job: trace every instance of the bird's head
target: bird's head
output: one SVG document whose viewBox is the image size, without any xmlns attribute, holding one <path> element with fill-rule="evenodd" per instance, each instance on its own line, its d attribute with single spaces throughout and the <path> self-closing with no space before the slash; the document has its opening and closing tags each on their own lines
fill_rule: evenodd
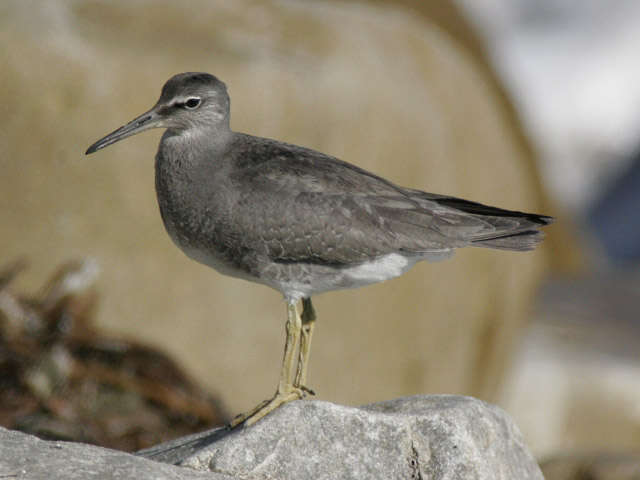
<svg viewBox="0 0 640 480">
<path fill-rule="evenodd" d="M 86 154 L 90 154 L 96 151 L 128 137 L 152 128 L 166 128 L 180 132 L 192 130 L 208 130 L 229 131 L 229 115 L 230 103 L 225 84 L 214 76 L 207 73 L 188 72 L 175 75 L 166 82 L 162 89 L 161 96 L 153 108 L 111 133 L 96 142 L 87 149 Z"/>
</svg>

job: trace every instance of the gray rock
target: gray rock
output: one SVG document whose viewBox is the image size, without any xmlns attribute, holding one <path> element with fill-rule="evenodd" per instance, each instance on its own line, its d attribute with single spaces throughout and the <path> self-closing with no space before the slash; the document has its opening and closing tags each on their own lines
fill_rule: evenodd
<svg viewBox="0 0 640 480">
<path fill-rule="evenodd" d="M 499 408 L 469 397 L 441 395 L 410 397 L 354 408 L 318 401 L 296 401 L 282 407 L 251 427 L 230 432 L 219 429 L 170 442 L 139 452 L 143 456 L 160 461 L 178 464 L 200 470 L 230 474 L 241 478 L 292 479 L 351 479 L 508 480 L 544 480 L 541 471 L 524 444 L 520 432 L 507 415 Z"/>
<path fill-rule="evenodd" d="M 44 441 L 30 435 L 0 428 L 0 479 L 15 480 L 88 480 L 92 479 L 107 480 L 113 479 L 124 480 L 140 480 L 144 479 L 165 480 L 233 480 L 229 475 L 200 472 L 189 469 L 155 462 L 126 453 L 78 443 L 54 441 Z"/>
<path fill-rule="evenodd" d="M 218 429 L 165 443 L 140 452 L 138 456 L 78 443 L 44 441 L 29 435 L 0 428 L 0 478 L 61 480 L 88 479 L 205 479 L 218 480 L 297 479 L 352 479 L 507 480 L 543 480 L 540 470 L 523 443 L 520 433 L 505 413 L 496 407 L 468 397 L 450 396 L 417 396 L 379 403 L 358 408 L 346 407 L 318 401 L 298 401 L 284 406 L 250 428 L 233 431 Z M 166 463 L 178 463 L 185 468 Z"/>
</svg>

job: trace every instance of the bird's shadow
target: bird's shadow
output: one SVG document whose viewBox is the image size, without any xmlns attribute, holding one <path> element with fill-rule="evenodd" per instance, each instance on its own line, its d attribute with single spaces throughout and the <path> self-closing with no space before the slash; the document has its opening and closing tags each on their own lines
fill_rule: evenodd
<svg viewBox="0 0 640 480">
<path fill-rule="evenodd" d="M 243 428 L 234 429 L 224 426 L 172 440 L 135 452 L 135 455 L 159 462 L 178 465 L 186 459 L 197 452 L 229 436 L 240 432 Z"/>
</svg>

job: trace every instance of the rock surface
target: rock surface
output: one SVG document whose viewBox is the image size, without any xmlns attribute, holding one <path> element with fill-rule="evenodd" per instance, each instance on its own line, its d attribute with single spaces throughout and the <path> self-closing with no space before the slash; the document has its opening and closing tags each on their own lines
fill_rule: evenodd
<svg viewBox="0 0 640 480">
<path fill-rule="evenodd" d="M 355 408 L 318 401 L 297 401 L 284 406 L 250 428 L 233 431 L 218 429 L 165 443 L 140 452 L 135 455 L 78 443 L 45 441 L 26 434 L 0 428 L 0 478 L 61 480 L 86 479 L 210 479 L 214 480 L 291 479 L 300 480 L 339 479 L 510 480 L 543 480 L 540 469 L 524 445 L 518 429 L 502 410 L 473 398 L 441 395 L 408 397 Z"/>
<path fill-rule="evenodd" d="M 230 432 L 220 429 L 176 440 L 139 452 L 143 456 L 159 461 L 178 464 L 201 470 L 228 474 L 242 478 L 295 479 L 351 479 L 508 480 L 543 480 L 540 469 L 527 449 L 517 428 L 506 414 L 499 408 L 469 397 L 439 395 L 407 397 L 355 408 L 318 401 L 293 402 L 284 406 L 250 428 Z"/>
<path fill-rule="evenodd" d="M 165 480 L 196 480 L 200 479 L 217 480 L 234 480 L 230 475 L 207 473 L 151 461 L 126 453 L 80 443 L 41 440 L 31 435 L 5 429 L 0 427 L 0 479 L 21 480 L 89 480 L 93 479 L 106 480 L 114 479 L 123 480 L 140 480 L 144 479 Z"/>
</svg>

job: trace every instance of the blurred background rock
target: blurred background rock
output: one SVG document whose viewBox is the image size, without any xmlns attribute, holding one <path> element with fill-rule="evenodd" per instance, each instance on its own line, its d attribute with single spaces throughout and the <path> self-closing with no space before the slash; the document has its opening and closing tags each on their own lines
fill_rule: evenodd
<svg viewBox="0 0 640 480">
<path fill-rule="evenodd" d="M 96 320 L 100 328 L 164 348 L 200 383 L 223 398 L 227 411 L 240 412 L 270 394 L 276 379 L 282 351 L 284 305 L 277 292 L 220 275 L 189 260 L 170 243 L 157 212 L 152 164 L 160 132 L 150 133 L 85 159 L 83 152 L 90 143 L 153 105 L 166 78 L 179 71 L 209 71 L 227 82 L 232 100 L 232 128 L 315 148 L 370 169 L 402 185 L 459 196 L 508 208 L 558 215 L 542 248 L 530 255 L 468 249 L 446 262 L 418 266 L 400 279 L 354 291 L 337 292 L 316 298 L 319 321 L 310 370 L 311 384 L 322 399 L 353 405 L 418 393 L 462 393 L 501 403 L 516 417 L 535 452 L 546 456 L 564 447 L 599 446 L 597 435 L 585 444 L 566 416 L 581 398 L 551 397 L 562 377 L 537 376 L 536 359 L 551 358 L 527 327 L 538 285 L 551 273 L 560 279 L 551 283 L 553 292 L 567 292 L 568 274 L 600 272 L 607 254 L 594 223 L 585 220 L 599 196 L 586 194 L 605 176 L 612 176 L 634 148 L 633 109 L 599 110 L 613 95 L 627 63 L 599 63 L 620 46 L 594 26 L 605 14 L 622 29 L 632 16 L 615 16 L 613 7 L 600 12 L 591 0 L 583 9 L 573 2 L 473 1 L 195 1 L 180 5 L 167 1 L 13 1 L 1 3 L 0 136 L 0 252 L 5 261 L 26 255 L 32 267 L 16 280 L 15 289 L 33 290 L 65 259 L 90 256 L 103 268 L 97 287 L 102 297 Z M 535 309 L 545 339 L 555 337 L 554 328 L 574 314 L 550 309 L 560 301 Z M 627 420 L 618 447 L 640 446 L 639 417 L 622 402 L 617 412 Z M 598 132 L 616 132 L 625 124 L 625 136 L 597 142 Z M 560 359 L 546 370 L 576 376 Z M 579 32 L 591 27 L 560 49 L 570 34 L 551 36 L 548 31 Z M 598 383 L 597 411 L 609 390 L 603 383 Z M 581 308 L 583 299 L 570 290 L 565 297 Z M 631 30 L 618 39 L 623 44 L 634 39 Z M 607 333 L 606 310 L 598 325 Z M 579 40 L 589 41 L 592 48 L 579 49 Z M 552 149 L 561 138 L 567 150 Z M 568 333 L 570 342 L 584 322 Z"/>
</svg>

